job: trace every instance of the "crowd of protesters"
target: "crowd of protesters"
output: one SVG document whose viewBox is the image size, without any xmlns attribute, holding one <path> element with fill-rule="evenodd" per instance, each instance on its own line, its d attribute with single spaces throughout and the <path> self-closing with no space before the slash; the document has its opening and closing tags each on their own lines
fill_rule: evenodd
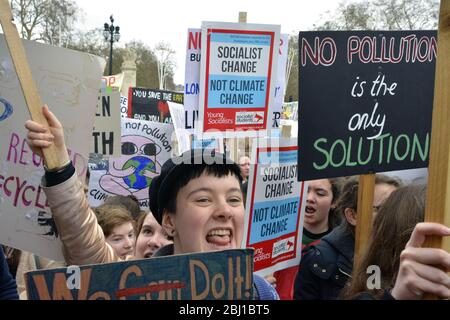
<svg viewBox="0 0 450 320">
<path fill-rule="evenodd" d="M 89 206 L 82 183 L 78 179 L 65 146 L 63 128 L 52 112 L 45 106 L 42 111 L 49 124 L 49 129 L 29 119 L 25 125 L 28 130 L 27 142 L 34 153 L 43 156 L 42 150 L 54 145 L 61 167 L 46 171 L 42 184 L 63 245 L 65 261 L 53 262 L 31 254 L 6 247 L 0 249 L 0 299 L 26 299 L 23 277 L 24 272 L 57 266 L 94 264 L 181 254 L 241 248 L 244 227 L 245 183 L 249 175 L 250 158 L 243 155 L 236 164 L 218 152 L 213 156 L 219 161 L 207 162 L 189 150 L 182 159 L 191 158 L 191 163 L 170 160 L 162 165 L 160 175 L 153 179 L 149 189 L 150 211 L 142 211 L 136 198 L 119 196 L 110 198 L 95 209 Z M 398 179 L 377 174 L 375 184 L 373 226 L 369 244 L 360 264 L 353 266 L 358 187 L 358 180 L 354 177 L 308 181 L 302 244 L 302 258 L 299 266 L 279 271 L 264 278 L 254 275 L 254 299 L 368 299 L 421 299 L 426 292 L 446 299 L 450 297 L 450 253 L 440 249 L 422 247 L 426 236 L 450 236 L 450 228 L 440 224 L 423 222 L 426 185 L 403 185 Z M 381 273 L 381 287 L 367 287 L 369 266 L 379 266 Z"/>
</svg>

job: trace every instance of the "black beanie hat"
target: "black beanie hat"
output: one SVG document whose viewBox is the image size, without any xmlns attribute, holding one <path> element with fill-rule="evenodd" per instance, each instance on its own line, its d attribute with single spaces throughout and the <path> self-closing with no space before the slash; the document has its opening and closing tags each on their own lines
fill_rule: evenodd
<svg viewBox="0 0 450 320">
<path fill-rule="evenodd" d="M 171 158 L 162 165 L 160 175 L 152 179 L 149 189 L 149 207 L 158 223 L 162 225 L 162 219 L 164 208 L 166 208 L 169 198 L 171 194 L 170 190 L 174 183 L 180 176 L 185 174 L 196 165 L 226 165 L 231 166 L 232 170 L 237 173 L 240 181 L 242 181 L 242 178 L 240 174 L 240 167 L 224 154 L 216 152 L 212 149 L 192 149 L 185 152 L 180 156 Z"/>
</svg>

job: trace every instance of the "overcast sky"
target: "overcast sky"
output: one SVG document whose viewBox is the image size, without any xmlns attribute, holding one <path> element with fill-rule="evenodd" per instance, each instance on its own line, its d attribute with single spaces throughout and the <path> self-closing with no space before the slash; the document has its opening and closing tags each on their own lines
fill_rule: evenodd
<svg viewBox="0 0 450 320">
<path fill-rule="evenodd" d="M 149 1 L 137 0 L 76 0 L 77 4 L 84 10 L 84 19 L 78 27 L 86 30 L 98 27 L 102 28 L 104 23 L 109 21 L 109 17 L 112 13 L 116 24 L 120 26 L 121 39 L 118 45 L 122 46 L 127 42 L 133 40 L 140 40 L 150 47 L 161 41 L 167 41 L 176 52 L 177 67 L 175 71 L 175 83 L 184 84 L 184 69 L 187 34 L 187 28 L 200 28 L 202 21 L 237 22 L 240 11 L 247 11 L 247 23 L 280 24 L 282 33 L 296 33 L 301 30 L 310 30 L 319 20 L 321 15 L 329 11 L 333 12 L 341 0 L 199 0 L 153 0 Z"/>
</svg>

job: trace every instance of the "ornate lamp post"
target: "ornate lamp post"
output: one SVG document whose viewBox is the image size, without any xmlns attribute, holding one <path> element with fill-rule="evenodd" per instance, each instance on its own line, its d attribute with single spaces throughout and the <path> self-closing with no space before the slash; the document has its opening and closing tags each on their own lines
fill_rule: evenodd
<svg viewBox="0 0 450 320">
<path fill-rule="evenodd" d="M 110 42 L 110 47 L 109 68 L 109 75 L 112 75 L 112 64 L 113 48 L 113 44 L 114 42 L 118 42 L 120 38 L 120 34 L 119 32 L 120 28 L 119 26 L 115 26 L 113 25 L 114 21 L 113 16 L 112 14 L 110 17 L 111 24 L 105 23 L 103 33 L 105 40 Z"/>
</svg>

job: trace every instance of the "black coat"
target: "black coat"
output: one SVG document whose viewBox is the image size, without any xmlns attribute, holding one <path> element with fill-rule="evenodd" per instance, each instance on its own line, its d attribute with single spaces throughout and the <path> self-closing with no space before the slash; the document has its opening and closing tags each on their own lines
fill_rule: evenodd
<svg viewBox="0 0 450 320">
<path fill-rule="evenodd" d="M 9 271 L 3 250 L 0 244 L 0 300 L 15 300 L 19 299 L 17 290 L 16 281 L 12 277 Z"/>
<path fill-rule="evenodd" d="M 294 299 L 305 300 L 328 300 L 337 299 L 340 293 L 347 281 L 351 276 L 353 266 L 354 244 L 354 236 L 346 229 L 345 222 L 337 227 L 330 233 L 321 239 L 320 243 L 309 248 L 301 260 L 299 270 L 295 280 L 294 289 Z"/>
</svg>

